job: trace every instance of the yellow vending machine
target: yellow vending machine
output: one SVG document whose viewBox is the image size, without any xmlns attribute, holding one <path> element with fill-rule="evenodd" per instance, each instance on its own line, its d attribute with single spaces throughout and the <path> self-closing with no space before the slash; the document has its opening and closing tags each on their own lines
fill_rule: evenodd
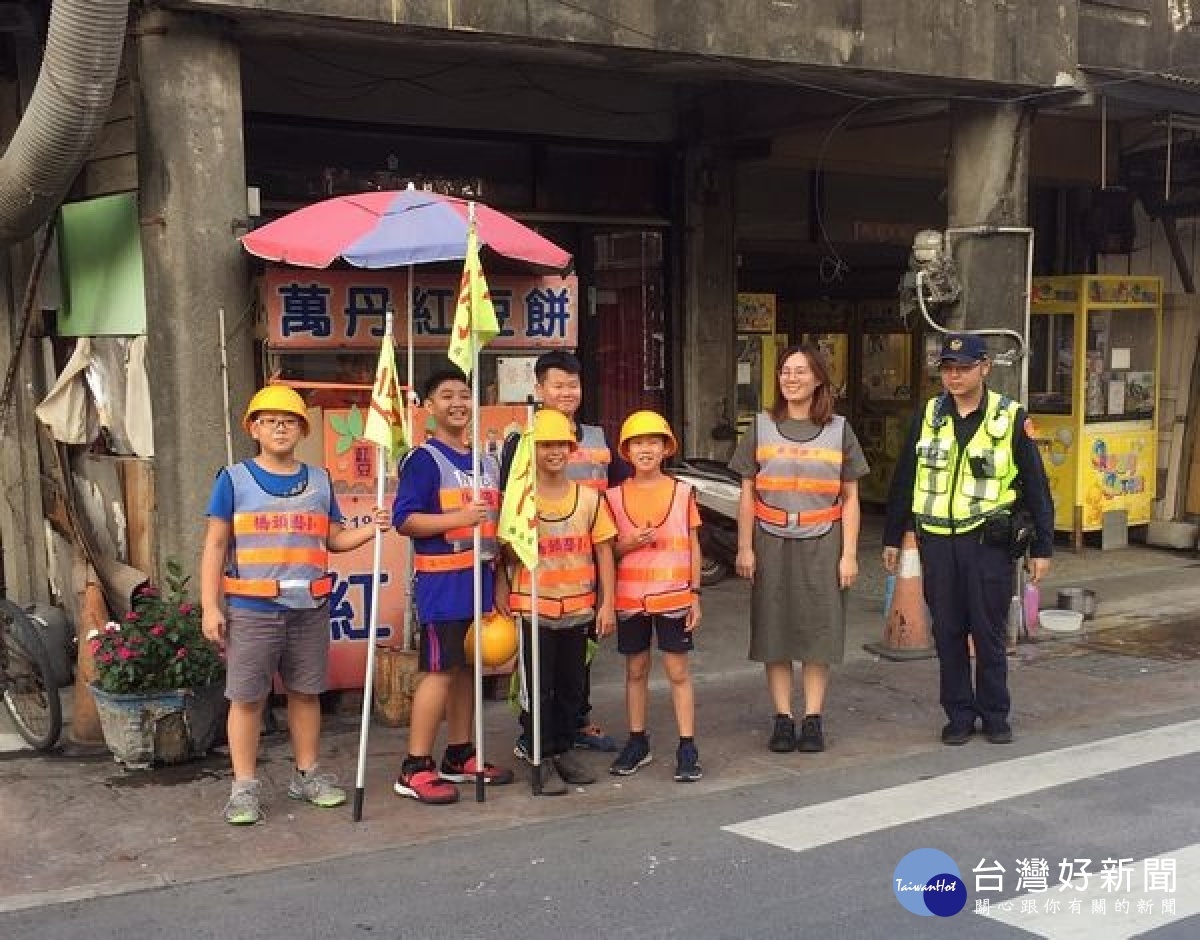
<svg viewBox="0 0 1200 940">
<path fill-rule="evenodd" d="M 1156 485 L 1158 372 L 1161 337 L 1162 281 L 1151 277 L 1077 276 L 1035 278 L 1032 288 L 1029 376 L 1029 409 L 1054 496 L 1056 530 L 1071 532 L 1076 549 L 1082 547 L 1083 532 L 1103 531 L 1107 537 L 1116 527 L 1149 523 Z"/>
</svg>

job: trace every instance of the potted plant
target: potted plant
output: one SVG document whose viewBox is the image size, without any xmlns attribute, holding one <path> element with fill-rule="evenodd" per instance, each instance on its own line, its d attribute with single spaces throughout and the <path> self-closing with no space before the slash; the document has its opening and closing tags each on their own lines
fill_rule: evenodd
<svg viewBox="0 0 1200 940">
<path fill-rule="evenodd" d="M 224 663 L 217 648 L 202 635 L 200 607 L 188 598 L 187 579 L 177 561 L 168 561 L 165 590 L 145 585 L 135 595 L 133 609 L 119 622 L 110 622 L 101 630 L 92 630 L 87 639 L 95 664 L 96 676 L 91 685 L 105 740 L 117 761 L 131 768 L 144 768 L 156 763 L 176 763 L 205 753 L 212 747 L 222 720 Z"/>
</svg>

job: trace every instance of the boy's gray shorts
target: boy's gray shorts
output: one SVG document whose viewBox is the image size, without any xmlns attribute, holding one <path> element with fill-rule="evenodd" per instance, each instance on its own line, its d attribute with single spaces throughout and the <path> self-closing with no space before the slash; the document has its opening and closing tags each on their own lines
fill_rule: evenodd
<svg viewBox="0 0 1200 940">
<path fill-rule="evenodd" d="M 235 702 L 255 702 L 264 700 L 270 692 L 273 676 L 278 672 L 287 691 L 305 694 L 318 694 L 326 690 L 330 636 L 330 624 L 328 603 L 316 608 L 269 611 L 246 610 L 234 607 L 228 608 L 226 628 L 226 698 Z"/>
</svg>

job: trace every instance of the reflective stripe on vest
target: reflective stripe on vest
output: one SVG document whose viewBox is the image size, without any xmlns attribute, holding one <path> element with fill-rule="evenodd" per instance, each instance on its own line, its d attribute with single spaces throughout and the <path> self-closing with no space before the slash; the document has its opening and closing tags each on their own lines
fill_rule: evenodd
<svg viewBox="0 0 1200 940">
<path fill-rule="evenodd" d="M 471 503 L 473 496 L 471 473 L 459 470 L 437 447 L 427 444 L 420 445 L 433 456 L 439 471 L 439 506 L 443 513 L 453 512 Z M 480 479 L 479 498 L 488 504 L 489 512 L 481 526 L 481 557 L 485 562 L 495 557 L 497 550 L 496 534 L 499 515 L 499 492 L 497 487 L 499 468 L 495 458 L 485 454 L 480 461 Z M 474 527 L 463 527 L 447 531 L 443 537 L 454 553 L 472 553 L 474 544 Z M 471 567 L 472 561 L 465 567 Z"/>
<path fill-rule="evenodd" d="M 841 517 L 843 509 L 839 501 L 842 485 L 845 419 L 837 414 L 810 440 L 801 442 L 785 437 L 769 414 L 761 413 L 756 416 L 756 460 L 759 468 L 755 478 L 755 517 L 764 530 L 776 536 L 792 539 L 820 537 L 830 531 L 833 522 Z"/>
<path fill-rule="evenodd" d="M 645 520 L 645 524 L 637 524 L 630 517 L 626 507 L 625 487 L 636 485 L 627 482 L 608 490 L 605 495 L 612 510 L 619 537 L 628 539 L 646 526 L 656 527 L 655 541 L 626 554 L 616 562 L 616 608 L 618 612 L 660 614 L 686 610 L 695 598 L 691 588 L 692 565 L 690 519 L 692 487 L 680 481 L 674 481 L 674 488 L 670 506 L 663 521 Z"/>
<path fill-rule="evenodd" d="M 595 489 L 573 484 L 572 510 L 564 517 L 551 517 L 538 512 L 539 563 L 537 575 L 539 616 L 558 620 L 569 614 L 593 614 L 596 602 L 596 572 L 591 535 L 601 497 Z M 511 594 L 512 610 L 528 613 L 532 611 L 532 579 L 528 569 L 519 565 L 516 583 Z"/>
<path fill-rule="evenodd" d="M 231 564 L 222 585 L 227 595 L 269 599 L 288 608 L 315 608 L 332 589 L 332 579 L 328 574 L 328 538 L 332 492 L 329 474 L 322 468 L 307 465 L 308 478 L 304 490 L 294 495 L 279 497 L 265 492 L 244 462 L 227 468 L 233 491 Z"/>
<path fill-rule="evenodd" d="M 1011 506 L 1018 496 L 1013 487 L 1017 473 L 1012 447 L 1018 407 L 1011 399 L 988 389 L 983 419 L 963 452 L 958 448 L 953 418 L 946 410 L 955 406 L 949 395 L 936 396 L 927 403 L 916 451 L 916 468 L 912 507 L 914 517 L 922 531 L 937 534 L 951 534 L 973 531 L 988 517 Z"/>
<path fill-rule="evenodd" d="M 607 444 L 603 429 L 597 426 L 577 424 L 578 447 L 570 453 L 566 470 L 566 475 L 569 479 L 601 492 L 608 487 L 608 472 L 611 461 L 611 452 Z"/>
</svg>

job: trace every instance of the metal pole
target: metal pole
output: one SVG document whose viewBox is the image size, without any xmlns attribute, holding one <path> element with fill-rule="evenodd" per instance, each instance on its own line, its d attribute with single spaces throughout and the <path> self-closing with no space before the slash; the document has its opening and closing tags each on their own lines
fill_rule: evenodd
<svg viewBox="0 0 1200 940">
<path fill-rule="evenodd" d="M 232 433 L 231 428 L 230 397 L 227 358 L 227 349 L 225 311 L 223 307 L 218 307 L 219 335 L 219 345 L 221 362 L 222 384 L 224 407 L 224 425 L 226 452 L 226 462 L 229 467 L 233 464 Z"/>
<path fill-rule="evenodd" d="M 474 665 L 474 685 L 476 772 L 476 802 L 486 801 L 485 760 L 483 717 L 482 633 L 482 528 L 478 524 L 474 527 L 473 538 Z M 480 408 L 479 347 L 473 322 L 470 337 L 471 349 L 471 365 L 472 419 L 471 423 L 472 485 L 473 502 L 478 502 L 480 495 L 480 477 L 481 469 L 479 412 Z M 469 204 L 468 217 L 469 228 L 473 229 L 475 225 L 475 204 L 472 200 Z"/>
<path fill-rule="evenodd" d="M 415 388 L 414 341 L 413 332 L 414 310 L 414 267 L 411 263 L 408 267 L 407 302 L 407 351 L 406 355 L 407 377 L 407 389 L 405 397 L 405 408 L 406 432 L 410 439 L 406 442 L 410 449 L 416 446 L 415 413 L 416 393 Z M 405 556 L 403 574 L 408 601 L 405 605 L 403 624 L 403 649 L 408 650 L 413 649 L 414 628 L 413 617 L 414 560 L 411 539 Z"/>
<path fill-rule="evenodd" d="M 365 792 L 366 758 L 372 700 L 380 599 L 383 533 L 376 528 L 374 538 L 373 573 L 365 671 L 355 792 L 353 803 L 353 821 L 361 822 Z M 383 504 L 387 470 L 388 450 L 381 446 L 376 446 L 376 508 Z M 385 316 L 385 330 L 384 343 L 392 343 L 393 313 L 389 308 Z"/>
<path fill-rule="evenodd" d="M 530 703 L 533 732 L 533 793 L 541 794 L 543 778 L 541 761 L 542 757 L 542 715 L 540 697 L 541 686 L 540 679 L 540 632 L 538 603 L 539 599 L 539 584 L 538 579 L 540 564 L 531 569 L 531 626 L 532 690 Z M 537 511 L 537 488 L 536 443 L 534 443 L 533 463 L 531 467 L 531 476 L 532 496 L 535 512 Z M 532 433 L 534 410 L 534 405 L 529 405 L 527 433 Z"/>
</svg>

